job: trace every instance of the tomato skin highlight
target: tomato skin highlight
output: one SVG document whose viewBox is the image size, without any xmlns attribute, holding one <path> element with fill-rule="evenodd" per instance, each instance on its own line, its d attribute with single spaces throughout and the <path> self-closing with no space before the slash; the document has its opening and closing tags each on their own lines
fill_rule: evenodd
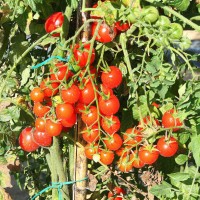
<svg viewBox="0 0 200 200">
<path fill-rule="evenodd" d="M 38 131 L 43 132 L 45 131 L 45 119 L 41 118 L 37 118 L 35 121 L 35 127 Z"/>
<path fill-rule="evenodd" d="M 52 137 L 47 134 L 46 132 L 42 132 L 35 129 L 33 132 L 33 139 L 38 145 L 46 147 L 51 145 L 52 143 Z"/>
<path fill-rule="evenodd" d="M 167 140 L 165 136 L 164 136 L 160 138 L 157 143 L 157 148 L 159 151 L 161 156 L 166 157 L 171 157 L 175 155 L 178 149 L 178 144 L 177 140 L 173 137 L 171 137 L 168 139 Z"/>
<path fill-rule="evenodd" d="M 35 88 L 31 91 L 30 96 L 31 100 L 35 102 L 42 102 L 44 99 L 44 93 L 41 88 L 37 87 Z"/>
<path fill-rule="evenodd" d="M 45 29 L 47 33 L 50 33 L 60 27 L 61 27 L 64 21 L 64 16 L 62 12 L 58 12 L 54 13 L 48 17 L 45 23 Z M 60 33 L 56 33 L 51 36 L 58 37 L 60 36 Z"/>
<path fill-rule="evenodd" d="M 20 147 L 25 151 L 28 152 L 32 152 L 39 148 L 39 145 L 34 142 L 32 134 L 33 134 L 33 128 L 31 127 L 26 127 L 26 128 L 22 130 L 19 136 L 19 139 L 18 139 Z"/>
<path fill-rule="evenodd" d="M 114 152 L 113 151 L 103 150 L 105 149 L 101 150 L 100 155 L 100 160 L 103 164 L 108 165 L 112 164 L 112 163 L 114 159 Z"/>
<path fill-rule="evenodd" d="M 58 104 L 56 107 L 56 115 L 58 119 L 70 119 L 72 116 L 74 112 L 74 108 L 72 104 L 66 103 L 61 103 L 63 104 Z"/>
<path fill-rule="evenodd" d="M 118 67 L 114 66 L 110 66 L 108 71 L 102 72 L 101 79 L 103 84 L 109 88 L 110 88 L 112 89 L 117 87 L 121 84 L 122 80 L 122 75 L 121 71 Z"/>
</svg>

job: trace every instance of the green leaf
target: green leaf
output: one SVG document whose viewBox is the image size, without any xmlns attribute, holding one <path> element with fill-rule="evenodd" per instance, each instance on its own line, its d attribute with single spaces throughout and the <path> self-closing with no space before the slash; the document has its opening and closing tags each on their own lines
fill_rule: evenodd
<svg viewBox="0 0 200 200">
<path fill-rule="evenodd" d="M 159 86 L 158 89 L 158 93 L 161 98 L 164 99 L 167 92 L 169 88 L 167 85 L 161 85 L 163 86 Z"/>
<path fill-rule="evenodd" d="M 179 89 L 178 90 L 179 98 L 181 99 L 184 94 L 185 94 L 186 90 L 186 83 L 182 85 L 181 85 Z"/>
<path fill-rule="evenodd" d="M 21 85 L 22 86 L 26 84 L 30 76 L 31 69 L 28 67 L 24 69 L 21 76 L 22 76 Z"/>
<path fill-rule="evenodd" d="M 175 159 L 175 162 L 179 165 L 183 165 L 186 161 L 187 163 L 188 157 L 188 156 L 183 154 L 178 155 Z"/>
<path fill-rule="evenodd" d="M 190 133 L 186 132 L 184 132 L 180 134 L 179 137 L 179 143 L 184 144 L 187 142 L 190 137 Z"/>
<path fill-rule="evenodd" d="M 0 113 L 0 121 L 5 122 L 7 122 L 11 120 L 18 120 L 20 115 L 20 110 L 19 108 L 15 106 L 10 106 L 12 107 L 9 107 L 5 109 L 3 109 Z"/>
<path fill-rule="evenodd" d="M 7 163 L 7 161 L 5 157 L 4 156 L 0 156 L 0 165 L 8 164 Z"/>
<path fill-rule="evenodd" d="M 184 181 L 190 178 L 190 175 L 187 173 L 178 172 L 176 173 L 168 174 L 168 175 L 170 178 L 175 180 L 176 181 Z"/>
<path fill-rule="evenodd" d="M 200 135 L 195 135 L 197 136 L 193 136 L 191 139 L 191 143 L 190 141 L 189 147 L 193 154 L 194 159 L 197 166 L 200 166 L 200 150 L 199 146 L 200 142 Z"/>
</svg>

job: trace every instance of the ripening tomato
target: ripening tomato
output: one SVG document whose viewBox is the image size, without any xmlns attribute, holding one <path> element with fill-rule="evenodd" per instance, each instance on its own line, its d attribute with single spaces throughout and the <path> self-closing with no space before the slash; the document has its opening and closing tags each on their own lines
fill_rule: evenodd
<svg viewBox="0 0 200 200">
<path fill-rule="evenodd" d="M 60 27 L 61 27 L 64 21 L 64 16 L 62 12 L 58 12 L 54 13 L 48 17 L 45 23 L 45 29 L 47 33 L 50 33 Z M 58 37 L 60 36 L 60 33 L 56 33 L 51 36 Z"/>
<path fill-rule="evenodd" d="M 63 104 L 58 104 L 56 107 L 56 115 L 58 119 L 70 119 L 74 113 L 74 108 L 72 104 L 66 103 L 61 103 Z"/>
<path fill-rule="evenodd" d="M 123 32 L 127 31 L 130 27 L 130 23 L 128 22 L 124 22 L 118 21 L 115 23 L 115 27 L 116 27 L 118 31 Z"/>
<path fill-rule="evenodd" d="M 46 122 L 45 127 L 45 131 L 50 137 L 51 135 L 51 137 L 60 135 L 60 134 L 62 130 L 62 126 L 61 122 L 57 121 L 59 122 L 54 121 L 51 119 L 47 119 Z"/>
<path fill-rule="evenodd" d="M 109 199 L 107 200 L 123 200 L 123 195 L 127 193 L 126 192 L 123 188 L 117 186 L 115 187 L 114 187 L 112 191 L 109 191 L 108 196 Z"/>
<path fill-rule="evenodd" d="M 44 99 L 44 93 L 41 88 L 37 87 L 35 88 L 31 91 L 30 96 L 31 100 L 35 102 L 42 102 Z"/>
<path fill-rule="evenodd" d="M 133 166 L 132 168 L 132 161 L 130 155 L 126 155 L 128 156 L 120 157 L 120 160 L 118 161 L 118 165 L 117 165 L 120 171 L 124 172 L 128 172 L 132 170 Z"/>
<path fill-rule="evenodd" d="M 166 157 L 170 157 L 174 156 L 178 149 L 178 144 L 177 140 L 173 137 L 167 138 L 164 136 L 160 138 L 157 143 L 157 148 L 159 151 L 161 156 Z"/>
<path fill-rule="evenodd" d="M 81 133 L 83 138 L 86 142 L 91 143 L 95 142 L 99 140 L 100 133 L 99 129 L 97 125 L 93 125 L 92 127 L 85 127 L 82 131 Z"/>
<path fill-rule="evenodd" d="M 46 97 L 50 97 L 56 95 L 58 93 L 59 89 L 58 90 L 59 84 L 60 83 L 52 81 L 48 78 L 44 79 L 43 80 L 40 84 L 40 88 L 43 90 L 44 94 Z"/>
<path fill-rule="evenodd" d="M 179 130 L 180 129 L 176 127 L 178 127 L 183 125 L 183 124 L 178 117 L 175 117 L 175 116 L 177 113 L 178 112 L 173 109 L 171 109 L 167 111 L 163 114 L 162 119 L 162 124 L 164 127 L 165 128 L 174 128 L 172 129 L 174 133 L 175 132 Z"/>
<path fill-rule="evenodd" d="M 40 102 L 35 102 L 37 103 L 34 103 L 33 109 L 33 113 L 38 117 L 43 117 L 50 111 L 50 107 L 42 105 Z"/>
<path fill-rule="evenodd" d="M 80 89 L 74 84 L 72 85 L 70 86 L 72 87 L 66 88 L 62 88 L 61 91 L 61 96 L 62 100 L 66 103 L 74 104 L 75 103 L 79 100 L 80 94 Z"/>
<path fill-rule="evenodd" d="M 91 57 L 89 58 L 90 46 L 92 46 L 88 43 L 86 44 L 75 44 L 74 48 L 73 49 L 73 53 L 74 57 L 77 62 L 77 65 L 81 67 L 81 68 L 85 67 L 88 61 L 90 58 L 90 62 L 88 63 L 92 64 L 94 62 L 95 58 L 95 50 L 93 47 L 92 50 Z"/>
<path fill-rule="evenodd" d="M 84 147 L 85 151 L 85 154 L 88 159 L 92 160 L 93 159 L 93 155 L 98 153 L 99 152 L 99 148 L 98 144 L 94 143 L 89 143 Z"/>
<path fill-rule="evenodd" d="M 98 100 L 100 112 L 104 115 L 113 115 L 117 113 L 120 107 L 120 104 L 118 98 L 114 95 L 110 95 L 109 99 L 104 99 L 104 97 L 100 96 L 100 98 Z"/>
<path fill-rule="evenodd" d="M 117 30 L 115 26 L 111 26 L 107 25 L 104 21 L 99 27 L 99 30 L 96 32 L 98 32 L 96 37 L 95 40 L 103 43 L 107 43 L 113 41 L 113 40 L 115 37 L 117 33 Z M 97 25 L 99 23 L 93 22 L 91 26 L 91 33 L 93 37 L 96 31 Z"/>
<path fill-rule="evenodd" d="M 139 159 L 146 164 L 150 164 L 148 165 L 155 163 L 159 156 L 159 152 L 157 148 L 148 146 L 144 146 L 140 148 L 138 154 Z"/>
<path fill-rule="evenodd" d="M 124 143 L 124 144 L 134 146 L 138 144 L 138 143 L 142 141 L 142 136 L 140 131 L 139 131 L 135 128 L 130 128 L 128 129 L 127 129 L 123 135 Z"/>
<path fill-rule="evenodd" d="M 35 121 L 35 127 L 38 131 L 43 132 L 45 131 L 45 124 L 46 122 L 44 118 L 37 118 Z"/>
<path fill-rule="evenodd" d="M 82 112 L 81 117 L 82 121 L 87 125 L 89 126 L 92 125 L 96 124 L 99 117 L 98 118 L 98 114 L 97 107 L 95 106 L 89 106 L 91 107 L 87 108 Z"/>
<path fill-rule="evenodd" d="M 75 124 L 77 120 L 77 116 L 75 112 L 74 112 L 70 118 L 68 119 L 61 119 L 61 123 L 63 126 L 64 127 L 69 128 L 73 126 L 75 125 L 73 124 Z"/>
<path fill-rule="evenodd" d="M 25 127 L 27 128 L 23 129 L 19 136 L 19 144 L 21 148 L 25 151 L 30 152 L 34 151 L 39 148 L 39 145 L 35 143 L 32 136 L 33 132 L 33 128 L 31 127 Z"/>
<path fill-rule="evenodd" d="M 70 79 L 68 78 L 74 75 L 73 74 L 69 69 L 69 68 L 66 64 L 62 62 L 57 62 L 59 63 L 56 63 L 54 68 L 52 67 L 50 71 L 51 72 L 50 77 L 51 80 L 54 81 L 60 81 L 65 79 L 66 80 Z"/>
<path fill-rule="evenodd" d="M 52 137 L 50 136 L 45 132 L 38 131 L 36 128 L 33 132 L 33 139 L 39 146 L 43 146 L 46 147 L 51 145 L 52 143 Z"/>
<path fill-rule="evenodd" d="M 80 93 L 79 102 L 84 104 L 89 105 L 93 100 L 94 102 L 95 96 L 95 91 L 91 82 L 90 80 L 89 82 L 87 82 L 83 88 L 80 88 Z"/>
<path fill-rule="evenodd" d="M 111 134 L 115 133 L 120 129 L 120 125 L 121 125 L 120 121 L 118 117 L 114 115 L 110 115 L 112 116 L 106 116 L 102 117 L 102 118 L 100 122 L 101 125 L 103 129 L 106 133 Z"/>
<path fill-rule="evenodd" d="M 114 152 L 112 151 L 107 150 L 103 149 L 102 149 L 100 153 L 100 160 L 103 164 L 108 165 L 112 164 L 112 163 L 114 159 Z"/>
<path fill-rule="evenodd" d="M 111 135 L 107 135 L 103 140 L 103 141 L 108 149 L 111 150 L 115 151 L 117 150 L 122 146 L 123 142 L 123 141 L 120 135 L 116 133 L 115 133 Z"/>
<path fill-rule="evenodd" d="M 108 69 L 108 71 L 106 71 L 102 72 L 101 79 L 103 84 L 109 88 L 113 89 L 114 88 L 118 87 L 121 84 L 122 80 L 122 73 L 120 69 L 118 67 L 114 66 L 110 66 Z"/>
</svg>

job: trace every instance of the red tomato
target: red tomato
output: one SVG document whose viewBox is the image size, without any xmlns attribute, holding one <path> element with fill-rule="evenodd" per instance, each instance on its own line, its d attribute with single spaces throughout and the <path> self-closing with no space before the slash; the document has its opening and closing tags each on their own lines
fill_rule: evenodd
<svg viewBox="0 0 200 200">
<path fill-rule="evenodd" d="M 89 68 L 89 72 L 88 73 L 88 69 L 82 69 L 79 75 L 79 78 L 82 79 L 83 83 L 85 81 L 83 80 L 93 79 L 93 81 L 96 75 L 97 71 L 97 70 L 94 66 L 90 66 Z"/>
<path fill-rule="evenodd" d="M 66 103 L 61 103 L 63 104 L 58 104 L 56 107 L 56 115 L 58 119 L 70 119 L 74 113 L 74 108 L 72 104 Z"/>
<path fill-rule="evenodd" d="M 82 130 L 81 134 L 82 132 L 82 136 L 83 138 L 86 142 L 91 143 L 95 142 L 99 140 L 100 132 L 97 125 L 93 125 L 92 127 L 86 127 Z"/>
<path fill-rule="evenodd" d="M 101 125 L 103 129 L 106 133 L 111 134 L 115 133 L 120 129 L 120 125 L 121 125 L 120 121 L 118 117 L 114 115 L 110 115 L 112 116 L 106 116 L 102 117 L 102 118 L 100 122 Z"/>
<path fill-rule="evenodd" d="M 72 113 L 74 114 L 70 117 L 72 118 L 67 119 L 63 119 L 62 118 L 61 123 L 63 126 L 64 127 L 70 128 L 71 127 L 76 123 L 77 119 L 76 113 Z"/>
<path fill-rule="evenodd" d="M 37 87 L 35 88 L 31 91 L 30 96 L 31 100 L 35 102 L 42 102 L 44 99 L 44 93 L 41 88 Z"/>
<path fill-rule="evenodd" d="M 33 109 L 33 113 L 38 117 L 43 117 L 50 111 L 50 107 L 42 105 L 40 102 L 35 102 L 37 103 L 34 103 Z"/>
<path fill-rule="evenodd" d="M 35 129 L 33 132 L 33 139 L 38 145 L 46 147 L 51 145 L 52 143 L 52 137 L 47 134 L 46 132 L 42 132 Z"/>
<path fill-rule="evenodd" d="M 61 27 L 64 21 L 64 16 L 62 12 L 58 12 L 54 13 L 48 17 L 45 23 L 45 29 L 47 33 L 50 33 L 60 27 Z M 56 33 L 51 36 L 58 37 L 60 36 L 60 33 Z"/>
<path fill-rule="evenodd" d="M 120 104 L 118 98 L 114 95 L 110 95 L 109 99 L 104 99 L 101 95 L 98 101 L 99 105 L 100 112 L 104 115 L 113 115 L 117 113 L 120 107 Z"/>
<path fill-rule="evenodd" d="M 118 31 L 123 32 L 127 31 L 130 27 L 130 26 L 129 22 L 124 22 L 118 21 L 115 23 L 115 27 L 116 27 Z"/>
<path fill-rule="evenodd" d="M 127 146 L 123 147 L 121 147 L 121 148 L 115 151 L 115 152 L 119 157 L 123 157 L 129 155 L 131 151 L 131 148 Z"/>
<path fill-rule="evenodd" d="M 96 106 L 90 106 L 87 110 L 87 107 L 82 113 L 81 117 L 84 123 L 89 126 L 92 125 L 96 124 L 98 119 L 98 112 Z"/>
<path fill-rule="evenodd" d="M 101 84 L 100 87 L 103 94 L 104 95 L 113 95 L 113 90 L 110 88 L 109 88 L 103 84 Z"/>
<path fill-rule="evenodd" d="M 123 188 L 119 187 L 116 186 L 112 191 L 109 191 L 108 196 L 109 200 L 112 200 L 110 199 L 115 200 L 123 200 L 123 197 L 122 197 L 125 193 L 126 195 L 126 192 Z"/>
<path fill-rule="evenodd" d="M 104 22 L 100 25 L 96 38 L 95 39 L 95 40 L 103 43 L 107 43 L 112 41 L 115 37 L 117 33 L 117 30 L 115 26 L 112 27 L 108 25 Z M 93 22 L 91 26 L 91 33 L 93 37 L 96 31 L 97 25 L 97 23 L 96 22 Z"/>
<path fill-rule="evenodd" d="M 131 128 L 127 129 L 123 135 L 124 143 L 124 144 L 133 146 L 137 145 L 140 141 L 141 142 L 142 139 L 141 132 L 134 128 Z"/>
<path fill-rule="evenodd" d="M 151 102 L 153 103 L 151 105 L 157 108 L 159 108 L 161 106 L 155 102 Z"/>
<path fill-rule="evenodd" d="M 60 134 L 62 130 L 62 126 L 61 122 L 57 122 L 53 121 L 50 119 L 49 118 L 46 122 L 45 128 L 45 132 L 50 136 L 53 137 L 51 136 L 56 136 L 60 135 Z"/>
<path fill-rule="evenodd" d="M 154 148 L 150 148 L 149 146 L 144 146 L 140 148 L 139 151 L 138 155 L 140 160 L 146 164 L 150 164 L 148 165 L 155 163 L 159 156 L 159 152 L 158 149 Z"/>
<path fill-rule="evenodd" d="M 89 58 L 90 45 L 89 43 L 87 44 L 76 44 L 73 49 L 73 51 L 74 57 L 77 62 L 78 66 L 82 67 L 81 68 L 85 67 L 87 63 Z M 94 61 L 95 57 L 95 51 L 93 47 L 92 49 L 92 53 L 90 59 L 90 63 L 91 65 Z"/>
<path fill-rule="evenodd" d="M 50 70 L 51 72 L 50 79 L 53 81 L 60 81 L 65 79 L 66 80 L 70 79 L 68 78 L 74 75 L 73 74 L 69 69 L 67 65 L 61 62 L 59 62 L 55 64 L 55 67 Z"/>
<path fill-rule="evenodd" d="M 137 154 L 136 150 L 131 154 L 132 166 L 135 168 L 141 168 L 146 164 L 140 160 Z"/>
<path fill-rule="evenodd" d="M 88 105 L 92 102 L 94 101 L 95 97 L 95 91 L 91 82 L 92 81 L 90 81 L 86 83 L 84 87 L 85 88 L 80 88 L 80 95 L 79 102 L 84 104 Z"/>
<path fill-rule="evenodd" d="M 105 150 L 103 149 L 100 153 L 100 160 L 103 164 L 108 165 L 109 165 L 113 162 L 114 158 L 114 152 L 112 151 Z"/>
<path fill-rule="evenodd" d="M 104 142 L 106 146 L 109 150 L 113 150 L 115 151 L 117 150 L 122 146 L 123 142 L 123 141 L 119 134 L 115 133 L 114 134 L 106 136 L 106 138 L 104 138 L 103 142 Z"/>
<path fill-rule="evenodd" d="M 40 87 L 43 91 L 45 96 L 48 97 L 49 97 L 53 96 L 57 94 L 59 90 L 58 91 L 59 83 L 57 82 L 52 81 L 48 78 L 45 79 L 41 82 Z"/>
<path fill-rule="evenodd" d="M 164 157 L 170 157 L 174 156 L 178 149 L 178 144 L 177 140 L 173 137 L 171 137 L 168 139 L 164 136 L 160 138 L 157 143 L 157 148 L 159 151 L 161 156 L 162 155 Z"/>
<path fill-rule="evenodd" d="M 35 127 L 38 131 L 43 132 L 45 131 L 45 123 L 46 123 L 45 119 L 41 118 L 37 118 L 35 121 Z"/>
<path fill-rule="evenodd" d="M 118 87 L 121 84 L 122 80 L 122 74 L 119 68 L 115 66 L 110 66 L 108 70 L 109 71 L 106 71 L 102 72 L 101 79 L 103 84 L 109 88 L 113 89 L 114 88 Z"/>
<path fill-rule="evenodd" d="M 77 102 L 75 106 L 75 111 L 77 114 L 81 114 L 85 109 L 85 105 L 83 103 L 79 102 Z"/>
<path fill-rule="evenodd" d="M 183 124 L 180 120 L 180 119 L 174 116 L 174 115 L 178 112 L 173 109 L 172 109 L 167 111 L 163 114 L 162 119 L 162 126 L 163 124 L 164 128 L 173 128 L 172 130 L 174 131 L 172 132 L 175 132 L 179 130 L 179 128 L 174 128 L 175 127 L 182 126 Z"/>
<path fill-rule="evenodd" d="M 121 157 L 119 161 L 118 162 L 118 166 L 119 170 L 123 172 L 127 172 L 131 171 L 133 167 L 132 168 L 132 163 L 131 158 L 128 154 L 127 156 Z"/>
<path fill-rule="evenodd" d="M 19 144 L 21 148 L 25 151 L 30 152 L 34 151 L 39 148 L 39 145 L 34 142 L 32 135 L 33 133 L 32 134 L 33 130 L 32 127 L 25 127 L 27 128 L 23 129 L 19 136 Z"/>
<path fill-rule="evenodd" d="M 93 155 L 98 153 L 99 152 L 99 148 L 98 144 L 94 143 L 88 143 L 85 147 L 85 154 L 88 159 L 92 160 L 93 159 Z"/>
<path fill-rule="evenodd" d="M 76 103 L 79 99 L 80 95 L 80 90 L 74 83 L 71 87 L 67 88 L 62 88 L 61 93 L 61 97 L 64 102 L 72 104 Z"/>
</svg>

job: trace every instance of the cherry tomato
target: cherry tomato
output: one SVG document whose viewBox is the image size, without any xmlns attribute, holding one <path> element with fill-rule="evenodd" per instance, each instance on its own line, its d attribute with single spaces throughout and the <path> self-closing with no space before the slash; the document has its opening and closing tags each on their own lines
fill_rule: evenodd
<svg viewBox="0 0 200 200">
<path fill-rule="evenodd" d="M 88 43 L 89 44 L 85 44 L 79 45 L 81 44 L 76 44 L 73 49 L 73 51 L 74 57 L 77 62 L 78 66 L 82 67 L 81 68 L 85 67 L 89 58 L 90 44 Z M 92 49 L 92 53 L 90 59 L 90 64 L 92 64 L 94 62 L 95 58 L 95 51 L 93 47 Z"/>
<path fill-rule="evenodd" d="M 163 15 L 160 15 L 158 19 L 155 24 L 157 27 L 163 29 L 163 30 L 171 28 L 170 27 L 171 22 L 170 22 L 169 18 Z"/>
<path fill-rule="evenodd" d="M 162 126 L 163 124 L 164 128 L 173 128 L 172 130 L 174 131 L 172 132 L 175 132 L 179 130 L 179 128 L 174 128 L 172 127 L 176 127 L 184 125 L 183 124 L 180 120 L 180 119 L 174 116 L 174 115 L 178 112 L 173 109 L 171 109 L 167 111 L 163 114 L 162 119 Z"/>
<path fill-rule="evenodd" d="M 109 88 L 113 89 L 114 88 L 118 87 L 121 84 L 122 80 L 122 74 L 119 68 L 115 66 L 110 66 L 108 70 L 109 71 L 106 71 L 102 72 L 101 79 L 103 84 Z"/>
<path fill-rule="evenodd" d="M 164 157 L 172 157 L 177 152 L 178 148 L 178 144 L 177 140 L 173 137 L 171 137 L 168 139 L 164 136 L 160 138 L 157 143 L 157 148 L 159 151 L 161 156 L 162 155 Z"/>
<path fill-rule="evenodd" d="M 62 126 L 61 122 L 52 121 L 51 119 L 47 119 L 45 126 L 45 131 L 50 137 L 51 135 L 51 137 L 60 135 L 60 134 L 62 130 Z"/>
<path fill-rule="evenodd" d="M 59 90 L 58 91 L 59 83 L 57 82 L 52 81 L 48 78 L 45 79 L 41 82 L 40 87 L 43 91 L 45 96 L 48 97 L 49 97 L 53 96 L 57 94 Z"/>
<path fill-rule="evenodd" d="M 105 149 L 101 150 L 100 155 L 100 160 L 103 164 L 108 165 L 112 164 L 112 163 L 114 159 L 114 152 L 113 151 L 105 150 L 103 150 Z"/>
<path fill-rule="evenodd" d="M 62 100 L 66 103 L 74 104 L 75 103 L 79 100 L 80 94 L 80 90 L 74 83 L 71 87 L 67 88 L 62 88 L 61 93 Z"/>
<path fill-rule="evenodd" d="M 127 129 L 123 135 L 124 143 L 125 145 L 129 145 L 134 146 L 138 144 L 140 141 L 141 143 L 142 138 L 140 130 L 139 132 L 136 128 L 131 128 Z"/>
<path fill-rule="evenodd" d="M 132 168 L 132 163 L 131 158 L 128 154 L 127 156 L 121 157 L 120 158 L 119 162 L 118 160 L 118 165 L 117 165 L 120 171 L 124 172 L 128 172 L 132 170 L 133 166 Z"/>
<path fill-rule="evenodd" d="M 111 135 L 107 135 L 104 139 L 103 141 L 108 149 L 111 150 L 115 151 L 117 150 L 122 146 L 123 142 L 123 141 L 120 135 L 116 133 L 115 133 Z"/>
<path fill-rule="evenodd" d="M 74 113 L 74 108 L 72 104 L 66 103 L 61 103 L 63 104 L 58 104 L 56 107 L 56 115 L 58 119 L 70 119 Z"/>
<path fill-rule="evenodd" d="M 30 152 L 34 151 L 39 148 L 39 145 L 34 142 L 32 135 L 33 133 L 32 134 L 33 130 L 32 127 L 25 127 L 27 128 L 23 129 L 19 136 L 19 144 L 21 148 L 25 151 Z"/>
<path fill-rule="evenodd" d="M 127 146 L 123 147 L 122 147 L 115 151 L 115 152 L 119 157 L 123 157 L 129 155 L 131 151 L 131 148 Z"/>
<path fill-rule="evenodd" d="M 100 25 L 96 38 L 95 39 L 95 40 L 103 43 L 107 43 L 112 41 L 115 37 L 117 33 L 117 30 L 115 26 L 112 27 L 108 25 L 104 22 Z M 92 22 L 91 28 L 91 32 L 92 36 L 94 35 L 97 27 L 97 23 L 95 21 L 93 24 Z"/>
<path fill-rule="evenodd" d="M 47 33 L 50 33 L 60 27 L 61 27 L 64 21 L 64 16 L 62 12 L 58 12 L 54 13 L 48 17 L 45 23 L 45 29 Z M 51 36 L 58 37 L 60 36 L 60 33 L 56 33 Z"/>
<path fill-rule="evenodd" d="M 75 106 L 75 111 L 77 114 L 81 114 L 85 109 L 85 104 L 81 103 L 82 102 L 77 102 Z"/>
<path fill-rule="evenodd" d="M 80 93 L 79 102 L 80 102 L 87 105 L 91 103 L 93 100 L 94 102 L 95 96 L 95 91 L 91 82 L 90 80 L 89 82 L 87 82 L 83 88 L 80 88 Z"/>
<path fill-rule="evenodd" d="M 98 119 L 98 112 L 96 106 L 90 106 L 88 110 L 87 107 L 82 113 L 81 117 L 84 123 L 89 126 L 92 125 L 96 124 Z"/>
<path fill-rule="evenodd" d="M 42 102 L 44 99 L 44 93 L 41 88 L 37 87 L 35 88 L 31 91 L 30 96 L 31 100 L 35 102 Z"/>
<path fill-rule="evenodd" d="M 77 119 L 77 118 L 75 111 L 69 119 L 61 119 L 61 123 L 63 126 L 64 127 L 70 128 L 71 127 L 76 123 Z"/>
<path fill-rule="evenodd" d="M 37 103 L 34 103 L 33 109 L 33 113 L 38 117 L 43 117 L 50 111 L 50 107 L 42 105 L 40 102 L 35 102 Z"/>
<path fill-rule="evenodd" d="M 105 99 L 101 96 L 98 101 L 99 102 L 99 106 L 100 112 L 104 115 L 113 115 L 117 113 L 120 107 L 120 104 L 118 98 L 114 95 L 110 95 L 109 99 Z"/>
<path fill-rule="evenodd" d="M 118 31 L 123 32 L 127 31 L 130 27 L 130 26 L 129 22 L 124 22 L 118 21 L 115 23 L 115 27 L 116 27 Z"/>
<path fill-rule="evenodd" d="M 100 123 L 103 129 L 106 133 L 111 134 L 115 133 L 120 129 L 120 125 L 121 125 L 120 121 L 118 117 L 114 115 L 110 115 L 112 116 L 106 116 L 101 119 Z"/>
<path fill-rule="evenodd" d="M 45 131 L 45 123 L 46 123 L 44 118 L 37 118 L 35 121 L 35 127 L 38 131 L 43 132 Z"/>
<path fill-rule="evenodd" d="M 103 95 L 113 95 L 113 90 L 112 89 L 108 87 L 103 84 L 101 84 L 100 86 L 101 92 L 102 90 Z"/>
<path fill-rule="evenodd" d="M 69 67 L 65 64 L 61 62 L 57 62 L 59 63 L 56 63 L 54 68 L 51 68 L 50 73 L 51 71 L 50 79 L 53 81 L 60 81 L 65 79 L 66 80 L 70 79 L 68 78 L 74 75 L 73 74 L 69 69 Z"/>
<path fill-rule="evenodd" d="M 86 142 L 91 143 L 98 141 L 99 139 L 100 132 L 97 125 L 93 125 L 92 127 L 85 127 L 82 131 L 81 133 L 83 138 Z"/>
<path fill-rule="evenodd" d="M 122 188 L 117 186 L 115 187 L 114 187 L 112 191 L 109 191 L 108 196 L 109 199 L 107 200 L 123 200 L 123 197 L 122 197 L 125 193 L 126 195 L 126 191 Z"/>
<path fill-rule="evenodd" d="M 42 132 L 35 129 L 33 132 L 33 139 L 39 146 L 43 146 L 46 147 L 51 145 L 52 143 L 52 137 L 47 134 L 46 132 Z"/>
<path fill-rule="evenodd" d="M 183 35 L 183 29 L 181 25 L 177 23 L 171 23 L 170 25 L 169 34 L 169 38 L 174 39 L 176 40 L 181 38 Z"/>
<path fill-rule="evenodd" d="M 148 165 L 155 163 L 159 156 L 159 152 L 158 149 L 154 148 L 150 148 L 149 146 L 144 146 L 140 148 L 139 151 L 138 155 L 140 160 L 144 163 L 146 164 L 150 164 Z"/>
<path fill-rule="evenodd" d="M 98 153 L 99 152 L 99 148 L 98 144 L 94 143 L 88 143 L 85 147 L 85 154 L 88 159 L 92 160 L 93 159 L 93 155 Z"/>
<path fill-rule="evenodd" d="M 159 16 L 159 14 L 158 9 L 153 6 L 145 6 L 144 8 L 143 6 L 142 13 L 144 21 L 148 23 L 152 23 L 156 22 Z"/>
<path fill-rule="evenodd" d="M 146 164 L 140 160 L 138 156 L 138 152 L 137 154 L 136 150 L 131 154 L 132 166 L 135 168 L 141 168 Z"/>
</svg>

